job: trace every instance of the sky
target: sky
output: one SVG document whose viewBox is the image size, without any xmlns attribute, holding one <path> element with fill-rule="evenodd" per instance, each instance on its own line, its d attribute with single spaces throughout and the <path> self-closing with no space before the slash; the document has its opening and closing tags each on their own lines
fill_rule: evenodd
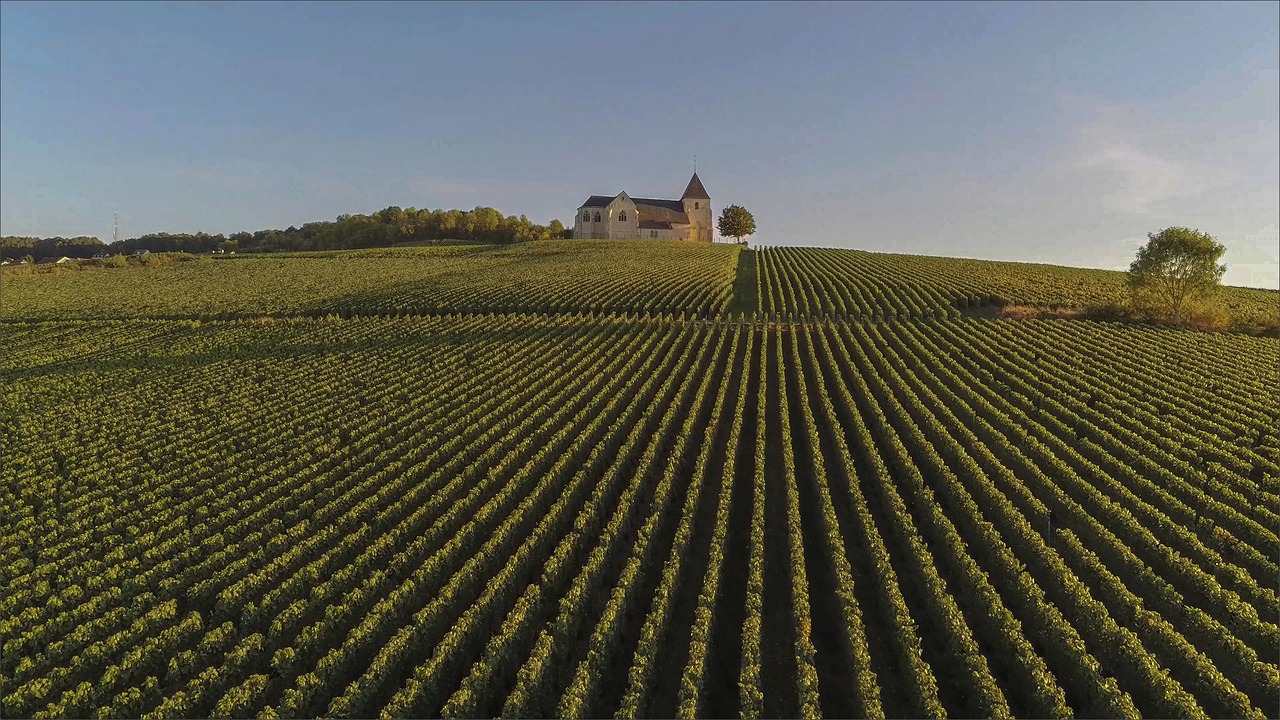
<svg viewBox="0 0 1280 720">
<path fill-rule="evenodd" d="M 1280 3 L 609 3 L 26 3 L 0 3 L 0 235 L 112 235 L 112 212 L 119 212 L 122 238 L 160 231 L 226 233 L 297 225 L 391 206 L 468 209 L 483 205 L 540 222 L 565 221 L 590 194 L 678 198 L 696 165 L 715 207 L 742 204 L 756 216 L 756 246 L 805 245 L 1124 269 L 1148 234 L 1176 224 L 1206 231 L 1227 246 L 1225 284 L 1275 288 L 1280 284 Z"/>
</svg>

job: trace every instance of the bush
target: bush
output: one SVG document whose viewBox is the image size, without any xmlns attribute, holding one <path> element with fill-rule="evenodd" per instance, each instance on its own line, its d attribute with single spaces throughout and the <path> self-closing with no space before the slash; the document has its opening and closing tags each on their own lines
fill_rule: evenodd
<svg viewBox="0 0 1280 720">
<path fill-rule="evenodd" d="M 1126 306 L 1113 304 L 1094 307 L 1089 310 L 1087 317 L 1094 320 L 1111 321 L 1165 325 L 1176 325 L 1190 329 L 1207 332 L 1240 331 L 1244 328 L 1233 327 L 1231 316 L 1225 307 L 1211 299 L 1188 301 L 1183 305 L 1181 323 L 1175 323 L 1170 311 L 1135 298 Z"/>
<path fill-rule="evenodd" d="M 1183 325 L 1189 328 L 1209 332 L 1224 332 L 1231 329 L 1231 319 L 1225 308 L 1216 302 L 1208 301 L 1189 303 L 1183 310 Z"/>
<path fill-rule="evenodd" d="M 176 263 L 189 262 L 201 260 L 198 256 L 187 253 L 177 252 L 166 252 L 164 253 L 151 253 L 133 259 L 143 267 L 152 268 L 164 267 L 172 265 Z"/>
<path fill-rule="evenodd" d="M 1091 307 L 1085 310 L 1083 316 L 1086 319 L 1105 322 L 1146 322 L 1150 321 L 1149 313 L 1146 309 L 1117 303 L 1108 303 Z"/>
<path fill-rule="evenodd" d="M 1280 337 L 1280 321 L 1274 321 L 1266 322 L 1257 321 L 1234 324 L 1232 329 L 1235 332 L 1245 333 L 1257 337 L 1263 337 L 1276 338 Z"/>
</svg>

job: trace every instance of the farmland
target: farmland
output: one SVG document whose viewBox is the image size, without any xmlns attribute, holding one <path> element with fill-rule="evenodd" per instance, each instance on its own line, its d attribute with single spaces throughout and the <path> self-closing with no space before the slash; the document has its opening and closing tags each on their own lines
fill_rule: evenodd
<svg viewBox="0 0 1280 720">
<path fill-rule="evenodd" d="M 1275 717 L 1280 714 L 1277 536 L 1280 525 L 1280 354 L 1276 339 L 1071 320 L 981 320 L 961 310 L 993 301 L 1048 305 L 1114 301 L 1114 273 L 839 251 L 552 242 L 506 249 L 455 247 L 207 260 L 154 269 L 93 269 L 4 280 L 0 472 L 2 695 L 7 717 L 149 717 Z M 1274 293 L 1227 290 L 1245 314 L 1277 312 Z"/>
<path fill-rule="evenodd" d="M 1017 263 L 809 248 L 776 248 L 757 253 L 758 289 L 761 311 L 803 316 L 832 315 L 856 319 L 935 316 L 946 317 L 987 306 L 1019 305 L 1046 308 L 1086 309 L 1121 304 L 1125 298 L 1125 272 Z M 1239 326 L 1276 327 L 1280 301 L 1275 291 L 1234 287 L 1220 289 L 1218 299 Z"/>
<path fill-rule="evenodd" d="M 244 255 L 180 264 L 154 270 L 115 270 L 99 269 L 15 278 L 3 301 L 4 319 L 167 318 L 229 318 L 260 315 L 413 315 L 464 312 L 668 312 L 713 315 L 724 311 L 736 267 L 737 248 L 660 242 L 638 249 L 594 241 L 558 241 L 512 246 L 410 247 L 322 253 Z"/>
<path fill-rule="evenodd" d="M 13 320 L 160 318 L 228 319 L 261 315 L 431 315 L 480 312 L 682 314 L 708 318 L 732 314 L 865 319 L 956 317 L 985 306 L 1008 305 L 1079 308 L 1119 303 L 1125 298 L 1123 272 L 1027 264 L 809 248 L 778 248 L 742 253 L 737 246 L 695 245 L 658 241 L 637 249 L 613 242 L 573 240 L 497 246 L 404 247 L 347 251 L 206 257 L 162 268 L 119 270 L 90 268 L 29 275 L 11 274 L 0 317 Z M 1237 323 L 1268 326 L 1280 322 L 1280 302 L 1275 291 L 1224 287 L 1220 300 Z"/>
</svg>

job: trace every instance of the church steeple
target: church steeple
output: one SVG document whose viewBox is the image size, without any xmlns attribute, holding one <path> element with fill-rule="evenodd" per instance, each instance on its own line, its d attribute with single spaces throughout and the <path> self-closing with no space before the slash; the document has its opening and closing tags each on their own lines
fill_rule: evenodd
<svg viewBox="0 0 1280 720">
<path fill-rule="evenodd" d="M 695 199 L 702 200 L 709 200 L 710 198 L 695 170 L 681 198 L 683 200 Z"/>
<path fill-rule="evenodd" d="M 689 221 L 689 240 L 696 242 L 711 242 L 713 237 L 712 232 L 712 219 L 710 197 L 695 171 L 681 197 L 681 202 Z"/>
</svg>

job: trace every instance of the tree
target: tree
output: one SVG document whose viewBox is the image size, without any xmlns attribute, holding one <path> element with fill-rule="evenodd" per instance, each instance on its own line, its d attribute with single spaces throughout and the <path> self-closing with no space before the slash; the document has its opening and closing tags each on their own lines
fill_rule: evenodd
<svg viewBox="0 0 1280 720">
<path fill-rule="evenodd" d="M 754 234 L 757 229 L 753 215 L 744 207 L 737 205 L 729 205 L 723 209 L 718 222 L 718 228 L 721 235 L 734 238 L 737 242 L 742 243 L 741 238 Z"/>
<path fill-rule="evenodd" d="M 1184 305 L 1189 300 L 1207 295 L 1218 286 L 1227 266 L 1217 263 L 1226 249 L 1208 234 L 1182 227 L 1169 227 L 1157 233 L 1149 234 L 1149 242 L 1140 249 L 1129 270 L 1128 286 L 1138 304 L 1151 304 L 1171 312 L 1174 324 L 1181 324 Z"/>
<path fill-rule="evenodd" d="M 378 222 L 385 224 L 398 224 L 403 221 L 405 214 L 404 210 L 398 206 L 390 206 L 374 214 Z"/>
<path fill-rule="evenodd" d="M 499 231 L 501 230 L 505 219 L 495 208 L 479 206 L 466 214 L 464 239 L 474 242 L 493 242 L 498 240 Z"/>
</svg>

